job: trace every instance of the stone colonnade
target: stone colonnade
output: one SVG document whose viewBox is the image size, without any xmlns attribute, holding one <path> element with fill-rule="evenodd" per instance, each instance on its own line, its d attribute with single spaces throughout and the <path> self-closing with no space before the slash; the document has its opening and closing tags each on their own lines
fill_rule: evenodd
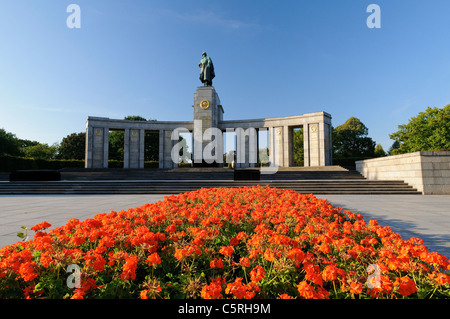
<svg viewBox="0 0 450 319">
<path fill-rule="evenodd" d="M 171 153 L 178 140 L 171 137 L 175 129 L 183 128 L 194 134 L 194 154 L 196 145 L 202 145 L 202 149 L 208 141 L 203 140 L 196 144 L 196 136 L 202 136 L 208 128 L 218 128 L 221 132 L 245 130 L 251 128 L 268 130 L 269 142 L 269 160 L 272 166 L 287 167 L 294 166 L 294 157 L 293 132 L 295 128 L 303 127 L 304 145 L 304 165 L 308 167 L 332 165 L 331 115 L 325 112 L 309 113 L 297 116 L 244 120 L 224 121 L 223 115 L 224 111 L 214 87 L 199 87 L 194 97 L 194 121 L 179 121 L 175 122 L 161 121 L 133 121 L 112 119 L 101 117 L 88 117 L 86 124 L 86 168 L 108 168 L 108 160 L 109 130 L 124 130 L 124 168 L 144 168 L 144 139 L 146 131 L 159 132 L 159 168 L 170 169 L 179 166 L 172 160 Z M 249 143 L 246 135 L 244 148 L 245 152 L 245 159 L 242 163 L 238 163 L 237 167 L 249 167 L 257 165 L 249 161 L 258 153 L 258 143 Z M 237 148 L 239 149 L 239 138 Z"/>
</svg>

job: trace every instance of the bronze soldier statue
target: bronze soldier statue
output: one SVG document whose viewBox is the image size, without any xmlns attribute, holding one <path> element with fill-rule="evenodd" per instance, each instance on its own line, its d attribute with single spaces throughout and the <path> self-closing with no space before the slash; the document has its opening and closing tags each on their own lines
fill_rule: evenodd
<svg viewBox="0 0 450 319">
<path fill-rule="evenodd" d="M 212 86 L 212 80 L 215 76 L 213 63 L 210 57 L 207 56 L 206 52 L 203 52 L 202 57 L 202 58 L 199 64 L 200 70 L 200 74 L 199 78 L 202 83 L 206 86 Z"/>
</svg>

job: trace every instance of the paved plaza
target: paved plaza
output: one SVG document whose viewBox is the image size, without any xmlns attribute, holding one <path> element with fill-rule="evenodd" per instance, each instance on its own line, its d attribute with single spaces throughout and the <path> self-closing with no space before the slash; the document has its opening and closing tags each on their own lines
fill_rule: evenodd
<svg viewBox="0 0 450 319">
<path fill-rule="evenodd" d="M 431 251 L 436 251 L 450 258 L 450 195 L 429 196 L 413 195 L 315 195 L 320 198 L 326 199 L 334 205 L 363 215 L 365 220 L 376 219 L 382 226 L 389 226 L 404 239 L 415 237 L 421 238 Z M 141 206 L 147 203 L 156 202 L 163 199 L 165 195 L 19 195 L 15 196 L 0 196 L 0 247 L 14 243 L 21 240 L 15 235 L 22 230 L 21 226 L 31 227 L 45 220 L 54 227 L 63 226 L 70 218 L 77 218 L 81 221 L 100 213 L 108 213 L 112 210 L 118 211 Z"/>
</svg>

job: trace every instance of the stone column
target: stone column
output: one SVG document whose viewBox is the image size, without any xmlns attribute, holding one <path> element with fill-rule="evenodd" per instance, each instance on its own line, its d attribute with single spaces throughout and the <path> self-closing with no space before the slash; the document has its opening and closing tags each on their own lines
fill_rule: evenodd
<svg viewBox="0 0 450 319">
<path fill-rule="evenodd" d="M 288 126 L 283 126 L 283 165 L 284 167 L 288 167 L 293 166 L 293 161 L 291 161 L 291 157 L 293 160 L 293 137 Z"/>
<path fill-rule="evenodd" d="M 203 156 L 203 151 L 206 145 L 207 145 L 212 141 L 204 139 L 204 134 L 207 129 L 219 127 L 219 123 L 223 118 L 223 109 L 220 103 L 220 99 L 214 87 L 210 86 L 206 87 L 198 87 L 197 91 L 194 95 L 193 115 L 194 123 L 194 134 L 193 132 L 194 141 L 193 146 L 194 150 L 193 166 L 217 166 L 214 164 L 209 164 L 204 161 Z"/>
<path fill-rule="evenodd" d="M 88 123 L 86 133 L 86 144 L 85 167 L 88 168 L 107 168 L 108 166 L 109 137 L 109 129 L 102 127 L 92 127 Z"/>
<path fill-rule="evenodd" d="M 170 169 L 178 167 L 178 164 L 173 161 L 171 152 L 175 142 L 178 142 L 172 140 L 172 131 L 170 130 L 165 130 L 161 131 L 160 134 L 160 146 L 161 144 L 161 138 L 162 140 L 162 154 L 161 153 L 161 147 L 160 150 L 160 155 L 162 155 L 162 156 L 163 168 Z M 161 157 L 160 159 L 160 164 L 161 162 Z M 161 132 L 162 132 L 162 136 L 161 137 Z"/>
<path fill-rule="evenodd" d="M 164 168 L 164 130 L 160 130 L 159 133 L 159 154 L 158 158 L 159 162 L 159 168 L 162 169 Z"/>
<path fill-rule="evenodd" d="M 304 165 L 305 167 L 309 167 L 310 165 L 310 161 L 309 154 L 310 150 L 309 139 L 309 128 L 308 124 L 307 124 L 303 126 L 303 133 L 304 151 Z"/>
<path fill-rule="evenodd" d="M 319 123 L 310 123 L 307 125 L 308 135 L 308 143 L 309 145 L 308 150 L 308 154 L 304 154 L 307 155 L 309 160 L 308 166 L 321 166 L 320 159 L 321 154 L 320 153 L 320 134 Z"/>
<path fill-rule="evenodd" d="M 284 165 L 283 141 L 283 127 L 273 127 L 269 128 L 269 146 L 270 148 L 269 153 L 271 165 L 281 167 Z"/>
<path fill-rule="evenodd" d="M 324 130 L 325 148 L 325 164 L 326 166 L 331 165 L 333 165 L 333 159 L 332 140 L 332 132 L 331 125 L 329 124 L 325 124 Z"/>
<path fill-rule="evenodd" d="M 125 129 L 124 140 L 124 168 L 144 168 L 145 142 L 144 144 L 145 134 L 145 130 L 141 129 L 132 129 Z"/>
</svg>

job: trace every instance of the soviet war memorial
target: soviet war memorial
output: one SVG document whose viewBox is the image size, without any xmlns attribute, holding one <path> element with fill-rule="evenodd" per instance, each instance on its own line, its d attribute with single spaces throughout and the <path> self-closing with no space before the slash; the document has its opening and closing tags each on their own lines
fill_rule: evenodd
<svg viewBox="0 0 450 319">
<path fill-rule="evenodd" d="M 111 299 L 122 307 L 122 300 L 145 299 L 138 306 L 151 306 L 172 316 L 283 315 L 307 305 L 306 299 L 323 299 L 325 306 L 332 299 L 389 299 L 398 305 L 401 299 L 450 299 L 450 107 L 423 107 L 429 103 L 448 104 L 448 62 L 430 36 L 449 27 L 438 21 L 441 13 L 430 5 L 374 4 L 366 6 L 326 1 L 344 19 L 343 26 L 336 26 L 336 17 L 311 1 L 288 3 L 286 8 L 264 2 L 255 8 L 239 1 L 239 7 L 250 9 L 244 19 L 236 1 L 209 4 L 205 7 L 139 2 L 127 5 L 68 4 L 63 30 L 54 30 L 52 23 L 37 28 L 75 51 L 53 46 L 42 37 L 39 44 L 12 19 L 22 8 L 12 3 L 0 5 L 17 37 L 26 37 L 36 53 L 20 56 L 42 64 L 6 68 L 5 97 L 0 98 L 1 123 L 0 144 L 0 299 L 94 299 Z M 393 37 L 407 48 L 414 48 L 398 22 L 380 20 L 385 10 L 392 16 L 404 10 L 429 22 L 418 38 L 432 49 L 403 55 L 392 42 Z M 23 122 L 51 121 L 52 126 L 39 125 L 35 139 L 55 131 L 67 137 L 52 145 L 28 139 L 25 126 L 17 124 L 15 110 L 5 109 L 6 102 L 22 110 Z M 58 54 L 64 53 L 78 65 L 68 66 L 69 78 L 60 73 Z M 14 61 L 22 45 L 5 36 L 9 48 L 4 55 Z M 60 17 L 52 4 L 34 8 L 39 16 Z M 17 93 L 15 72 L 22 76 L 31 100 Z M 417 66 L 413 74 L 408 63 L 424 57 L 431 62 Z M 370 76 L 361 71 L 364 53 L 375 66 L 367 65 Z M 45 81 L 32 81 L 41 68 L 46 68 Z M 68 108 L 54 106 L 65 93 Z M 119 27 L 111 24 L 125 19 L 128 24 Z M 426 73 L 430 81 L 416 80 Z M 215 299 L 215 303 L 204 303 L 203 299 Z M 383 134 L 392 139 L 387 146 Z M 79 133 L 70 133 L 74 124 Z"/>
</svg>

